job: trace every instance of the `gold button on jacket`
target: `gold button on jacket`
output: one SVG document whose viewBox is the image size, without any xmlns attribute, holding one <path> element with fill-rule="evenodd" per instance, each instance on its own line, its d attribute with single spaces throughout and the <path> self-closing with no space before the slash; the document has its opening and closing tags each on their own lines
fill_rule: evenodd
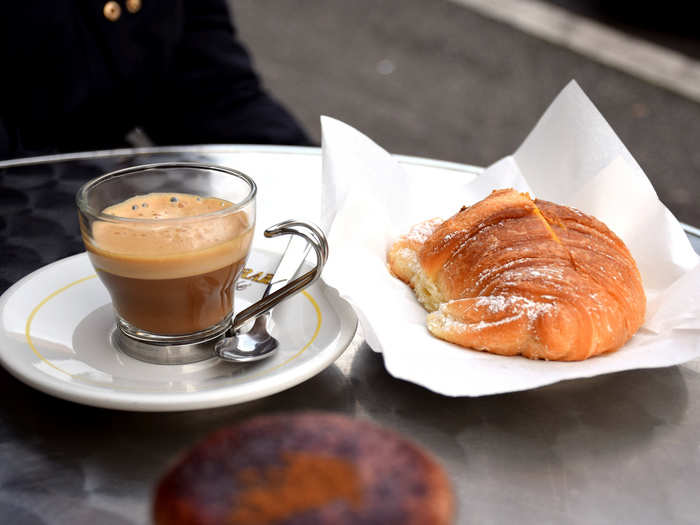
<svg viewBox="0 0 700 525">
<path fill-rule="evenodd" d="M 121 14 L 121 7 L 116 1 L 112 0 L 107 2 L 104 6 L 103 11 L 105 18 L 112 22 L 116 21 L 120 18 Z"/>
<path fill-rule="evenodd" d="M 127 10 L 131 13 L 136 13 L 141 9 L 142 5 L 142 4 L 141 0 L 127 0 L 126 2 L 126 6 Z"/>
</svg>

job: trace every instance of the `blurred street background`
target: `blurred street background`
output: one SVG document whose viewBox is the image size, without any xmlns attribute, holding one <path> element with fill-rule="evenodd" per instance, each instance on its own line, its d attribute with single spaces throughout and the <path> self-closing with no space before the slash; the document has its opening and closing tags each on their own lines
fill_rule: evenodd
<svg viewBox="0 0 700 525">
<path fill-rule="evenodd" d="M 267 88 L 301 120 L 316 141 L 320 143 L 319 115 L 330 115 L 358 128 L 390 152 L 485 166 L 514 151 L 558 92 L 572 79 L 576 79 L 649 176 L 662 200 L 682 222 L 700 227 L 700 43 L 689 12 L 680 1 L 640 9 L 639 3 L 568 0 L 338 0 L 230 0 L 235 22 L 242 39 L 250 49 Z"/>
</svg>

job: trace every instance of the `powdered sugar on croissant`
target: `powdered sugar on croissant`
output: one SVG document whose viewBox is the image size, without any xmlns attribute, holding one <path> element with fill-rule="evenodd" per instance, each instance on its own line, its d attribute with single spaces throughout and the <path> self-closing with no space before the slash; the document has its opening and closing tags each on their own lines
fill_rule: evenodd
<svg viewBox="0 0 700 525">
<path fill-rule="evenodd" d="M 429 312 L 426 325 L 433 335 L 465 347 L 506 355 L 523 355 L 527 358 L 572 361 L 619 349 L 643 323 L 646 301 L 640 275 L 632 257 L 622 241 L 601 222 L 574 209 L 529 197 L 514 190 L 497 190 L 484 200 L 462 210 L 447 221 L 433 219 L 417 225 L 391 247 L 387 260 L 392 273 L 412 287 L 418 299 Z"/>
</svg>

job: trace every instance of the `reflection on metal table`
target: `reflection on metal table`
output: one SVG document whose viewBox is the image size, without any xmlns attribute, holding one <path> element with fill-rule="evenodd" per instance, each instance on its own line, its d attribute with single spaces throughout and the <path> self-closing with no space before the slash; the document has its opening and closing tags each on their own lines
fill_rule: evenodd
<svg viewBox="0 0 700 525">
<path fill-rule="evenodd" d="M 403 433 L 431 451 L 449 471 L 458 504 L 458 523 L 666 523 L 695 523 L 700 515 L 700 501 L 695 494 L 700 483 L 700 361 L 669 368 L 629 371 L 581 380 L 567 381 L 529 391 L 477 398 L 448 398 L 390 376 L 383 367 L 382 356 L 371 351 L 358 331 L 346 351 L 322 372 L 292 388 L 262 398 L 230 406 L 192 411 L 156 412 L 117 411 L 77 404 L 40 393 L 0 370 L 0 515 L 20 524 L 56 524 L 89 523 L 114 524 L 148 523 L 150 501 L 155 481 L 178 453 L 211 431 L 254 415 L 291 410 L 327 410 L 370 419 Z M 253 177 L 261 188 L 257 230 L 303 211 L 311 221 L 320 211 L 321 150 L 309 148 L 242 146 L 197 146 L 85 153 L 0 162 L 0 292 L 41 266 L 83 251 L 73 198 L 78 187 L 93 176 L 130 165 L 179 160 L 220 164 L 240 169 Z M 448 170 L 474 175 L 481 171 L 476 167 L 409 157 L 398 157 L 405 169 L 435 175 Z M 265 194 L 297 195 L 302 186 L 309 200 L 301 204 L 297 198 L 265 207 Z M 686 233 L 700 253 L 700 231 L 687 225 Z M 265 244 L 270 250 L 280 252 L 284 246 Z M 271 179 L 269 173 L 286 174 Z"/>
</svg>

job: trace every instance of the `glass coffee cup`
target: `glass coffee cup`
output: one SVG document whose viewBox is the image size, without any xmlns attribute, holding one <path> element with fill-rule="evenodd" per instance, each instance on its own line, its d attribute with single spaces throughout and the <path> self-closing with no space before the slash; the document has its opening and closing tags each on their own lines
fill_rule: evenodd
<svg viewBox="0 0 700 525">
<path fill-rule="evenodd" d="M 106 174 L 85 184 L 76 195 L 81 232 L 89 258 L 112 300 L 120 339 L 115 345 L 130 355 L 149 362 L 182 364 L 211 357 L 211 343 L 231 328 L 236 283 L 250 252 L 254 232 L 257 188 L 253 180 L 241 172 L 228 168 L 187 163 L 164 163 L 133 167 Z M 325 258 L 304 282 L 299 278 L 241 313 L 245 319 L 265 312 L 285 297 L 299 290 L 301 284 L 308 286 L 319 274 Z M 279 228 L 267 236 L 286 233 L 299 233 L 286 228 Z"/>
</svg>

